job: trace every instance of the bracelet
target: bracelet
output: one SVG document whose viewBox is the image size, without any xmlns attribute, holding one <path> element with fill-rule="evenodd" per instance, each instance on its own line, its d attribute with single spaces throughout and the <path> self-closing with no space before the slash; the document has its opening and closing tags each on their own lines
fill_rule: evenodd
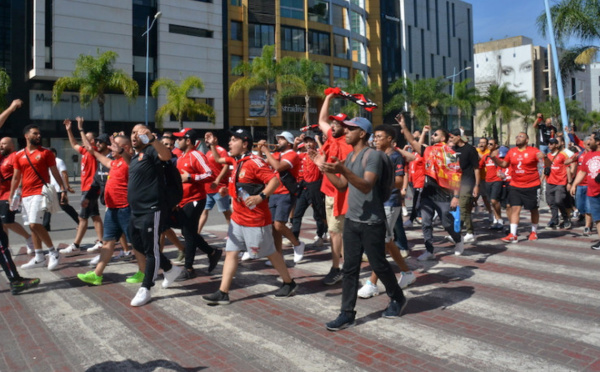
<svg viewBox="0 0 600 372">
<path fill-rule="evenodd" d="M 149 144 L 154 142 L 156 139 L 156 138 L 154 135 L 153 138 L 150 140 L 149 140 L 148 144 L 149 142 Z"/>
<path fill-rule="evenodd" d="M 459 199 L 461 197 L 458 195 L 453 195 L 453 198 L 455 198 Z"/>
</svg>

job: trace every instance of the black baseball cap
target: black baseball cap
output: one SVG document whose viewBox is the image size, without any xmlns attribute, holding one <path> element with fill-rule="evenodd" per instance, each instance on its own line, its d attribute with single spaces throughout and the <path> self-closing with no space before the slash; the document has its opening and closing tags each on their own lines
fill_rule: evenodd
<svg viewBox="0 0 600 372">
<path fill-rule="evenodd" d="M 234 137 L 242 139 L 244 141 L 249 141 L 247 142 L 253 143 L 253 138 L 251 133 L 248 130 L 241 128 L 234 130 L 230 130 L 230 134 Z"/>
<path fill-rule="evenodd" d="M 549 139 L 548 143 L 551 144 L 558 144 L 559 142 L 556 138 L 552 138 L 550 139 Z"/>
<path fill-rule="evenodd" d="M 104 143 L 108 145 L 110 145 L 110 137 L 108 134 L 104 133 L 102 134 L 101 134 L 97 137 L 95 139 L 96 142 L 100 142 Z"/>
</svg>

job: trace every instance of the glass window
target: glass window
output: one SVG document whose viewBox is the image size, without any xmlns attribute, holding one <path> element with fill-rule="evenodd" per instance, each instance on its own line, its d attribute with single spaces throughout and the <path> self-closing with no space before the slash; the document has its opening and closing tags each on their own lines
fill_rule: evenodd
<svg viewBox="0 0 600 372">
<path fill-rule="evenodd" d="M 337 5 L 334 4 L 332 10 L 332 24 L 337 27 L 343 28 L 349 30 L 348 13 L 348 9 L 344 7 Z"/>
<path fill-rule="evenodd" d="M 333 75 L 334 81 L 334 85 L 339 86 L 340 80 L 349 80 L 350 75 L 349 74 L 349 68 L 347 67 L 333 65 L 333 71 L 334 77 Z"/>
<path fill-rule="evenodd" d="M 330 5 L 328 1 L 318 0 L 309 0 L 308 4 L 308 8 L 309 20 L 318 22 L 326 24 L 329 24 L 329 7 Z"/>
<path fill-rule="evenodd" d="M 330 46 L 330 37 L 329 33 L 320 32 L 314 31 L 309 31 L 309 52 L 313 54 L 327 55 L 331 55 Z"/>
<path fill-rule="evenodd" d="M 274 25 L 256 24 L 249 24 L 249 46 L 252 48 L 261 48 L 265 45 L 275 45 L 274 29 Z"/>
<path fill-rule="evenodd" d="M 230 55 L 230 62 L 231 72 L 234 69 L 242 62 L 243 58 L 242 56 L 238 55 Z M 237 74 L 233 74 L 232 72 L 232 75 L 239 75 Z"/>
<path fill-rule="evenodd" d="M 240 0 L 230 0 L 230 4 L 234 6 L 240 6 L 242 5 L 242 1 Z"/>
<path fill-rule="evenodd" d="M 281 28 L 281 35 L 282 49 L 284 50 L 300 52 L 305 52 L 306 50 L 305 31 L 302 29 L 283 26 Z"/>
<path fill-rule="evenodd" d="M 362 8 L 364 9 L 365 7 L 365 1 L 363 0 L 351 0 L 351 3 L 357 5 Z"/>
<path fill-rule="evenodd" d="M 242 22 L 235 21 L 231 21 L 231 27 L 230 34 L 231 40 L 237 40 L 242 41 L 243 39 L 243 27 Z"/>
<path fill-rule="evenodd" d="M 348 38 L 340 35 L 334 35 L 334 56 L 339 58 L 350 59 L 349 49 L 349 42 Z"/>
<path fill-rule="evenodd" d="M 169 24 L 169 32 L 179 34 L 198 37 L 211 38 L 213 37 L 213 31 L 205 29 L 178 25 Z"/>
<path fill-rule="evenodd" d="M 353 39 L 351 43 L 352 47 L 352 59 L 353 61 L 361 63 L 366 64 L 366 57 L 364 44 L 360 42 Z"/>
<path fill-rule="evenodd" d="M 281 7 L 280 5 L 281 13 L 281 17 L 293 18 L 304 20 L 304 4 L 302 0 L 281 0 Z"/>
<path fill-rule="evenodd" d="M 362 36 L 365 36 L 365 22 L 363 17 L 359 14 L 357 12 L 351 11 L 351 31 L 358 34 Z"/>
</svg>

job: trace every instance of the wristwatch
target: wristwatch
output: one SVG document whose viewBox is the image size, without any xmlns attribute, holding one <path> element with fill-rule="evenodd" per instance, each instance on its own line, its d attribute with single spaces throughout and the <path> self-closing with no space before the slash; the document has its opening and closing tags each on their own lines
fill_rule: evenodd
<svg viewBox="0 0 600 372">
<path fill-rule="evenodd" d="M 265 193 L 263 192 L 262 192 L 258 195 L 263 199 L 261 200 L 265 200 L 267 197 Z"/>
</svg>

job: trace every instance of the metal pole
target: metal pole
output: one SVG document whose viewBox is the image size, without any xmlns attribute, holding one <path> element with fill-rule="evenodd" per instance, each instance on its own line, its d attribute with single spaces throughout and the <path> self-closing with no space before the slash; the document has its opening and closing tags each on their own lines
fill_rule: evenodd
<svg viewBox="0 0 600 372">
<path fill-rule="evenodd" d="M 456 66 L 454 66 L 453 71 L 452 79 L 451 94 L 452 102 L 453 104 L 454 96 L 454 89 L 456 74 L 457 76 L 456 70 Z M 450 132 L 451 128 L 452 118 L 452 114 L 448 115 L 448 128 L 447 128 Z"/>
<path fill-rule="evenodd" d="M 565 146 L 568 146 L 570 141 L 566 129 L 568 125 L 568 119 L 563 88 L 562 79 L 560 73 L 559 61 L 558 56 L 554 32 L 553 24 L 551 16 L 550 8 L 548 0 L 545 0 L 546 14 L 547 18 L 548 30 L 550 38 L 551 49 L 554 68 L 557 85 L 558 94 L 561 112 L 561 118 L 563 126 L 564 138 Z"/>
<path fill-rule="evenodd" d="M 146 44 L 146 53 L 145 68 L 146 72 L 145 75 L 145 122 L 146 128 L 148 125 L 148 93 L 149 71 L 149 42 L 150 20 L 150 16 L 147 17 Z"/>
</svg>

